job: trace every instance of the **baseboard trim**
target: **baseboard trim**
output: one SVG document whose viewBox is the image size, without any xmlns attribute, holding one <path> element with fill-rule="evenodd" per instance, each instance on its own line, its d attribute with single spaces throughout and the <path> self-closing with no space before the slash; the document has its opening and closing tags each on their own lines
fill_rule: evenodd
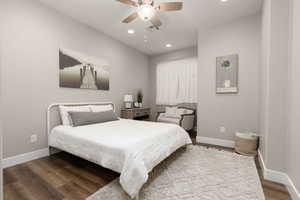
<svg viewBox="0 0 300 200">
<path fill-rule="evenodd" d="M 264 174 L 264 178 L 267 180 L 272 181 L 274 182 L 283 184 L 287 186 L 289 185 L 289 178 L 286 173 L 284 173 L 282 172 L 269 169 L 265 169 Z"/>
<path fill-rule="evenodd" d="M 260 151 L 258 151 L 259 161 L 260 164 L 263 172 L 264 179 L 274 182 L 286 185 L 290 184 L 289 183 L 289 182 L 287 174 L 279 171 L 268 169 L 265 164 L 263 157 Z"/>
<path fill-rule="evenodd" d="M 43 149 L 42 149 L 35 151 L 23 154 L 11 157 L 3 159 L 2 162 L 2 167 L 5 168 L 11 167 L 16 165 L 20 164 L 33 160 L 41 158 L 48 156 L 49 156 L 49 149 L 47 148 Z"/>
<path fill-rule="evenodd" d="M 267 168 L 266 167 L 264 160 L 260 151 L 258 151 L 259 161 L 263 171 L 263 176 L 265 180 L 267 180 L 285 185 L 287 188 L 293 200 L 300 200 L 300 194 L 293 182 L 292 180 L 286 173 L 269 169 Z"/>
<path fill-rule="evenodd" d="M 289 185 L 287 185 L 287 188 L 293 200 L 300 200 L 300 194 L 298 190 L 291 179 L 290 178 L 288 175 L 288 179 Z"/>
<path fill-rule="evenodd" d="M 286 173 L 269 169 L 266 166 L 262 155 L 260 151 L 258 151 L 259 162 L 262 168 L 263 174 L 264 179 L 267 180 L 285 185 L 287 188 L 293 200 L 300 200 L 300 194 L 293 182 L 292 180 Z M 196 141 L 200 143 L 202 143 L 220 146 L 233 148 L 234 146 L 234 142 L 235 141 L 212 138 L 207 137 L 197 136 Z"/>
<path fill-rule="evenodd" d="M 260 165 L 262 169 L 263 175 L 264 178 L 265 176 L 266 166 L 265 165 L 263 157 L 260 150 L 258 150 L 258 160 Z"/>
<path fill-rule="evenodd" d="M 230 140 L 226 140 L 214 138 L 207 137 L 197 136 L 196 140 L 197 142 L 202 143 L 214 145 L 226 147 L 233 148 L 235 143 L 233 142 L 235 141 Z"/>
</svg>

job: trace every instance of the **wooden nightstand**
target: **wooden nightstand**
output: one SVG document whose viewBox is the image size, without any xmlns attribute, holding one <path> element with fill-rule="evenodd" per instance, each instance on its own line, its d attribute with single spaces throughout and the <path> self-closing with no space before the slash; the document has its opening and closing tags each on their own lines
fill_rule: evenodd
<svg viewBox="0 0 300 200">
<path fill-rule="evenodd" d="M 151 109 L 149 108 L 133 108 L 131 109 L 122 109 L 121 112 L 121 118 L 127 119 L 144 120 L 149 120 L 150 115 L 151 111 Z"/>
</svg>

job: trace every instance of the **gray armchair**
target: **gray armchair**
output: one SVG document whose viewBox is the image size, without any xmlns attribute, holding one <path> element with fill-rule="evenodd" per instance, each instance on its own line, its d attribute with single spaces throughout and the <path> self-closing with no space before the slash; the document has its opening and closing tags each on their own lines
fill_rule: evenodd
<svg viewBox="0 0 300 200">
<path fill-rule="evenodd" d="M 156 121 L 159 122 L 176 124 L 180 126 L 186 130 L 187 131 L 189 131 L 193 129 L 195 124 L 195 110 L 189 108 L 183 107 L 178 107 L 177 110 L 181 112 L 176 112 L 176 114 L 169 115 L 171 114 L 166 113 L 166 111 L 160 112 L 157 113 Z"/>
</svg>

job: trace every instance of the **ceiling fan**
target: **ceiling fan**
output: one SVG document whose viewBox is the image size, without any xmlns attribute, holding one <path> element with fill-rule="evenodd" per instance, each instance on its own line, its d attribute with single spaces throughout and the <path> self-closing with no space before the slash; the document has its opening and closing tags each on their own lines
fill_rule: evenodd
<svg viewBox="0 0 300 200">
<path fill-rule="evenodd" d="M 122 23 L 129 23 L 136 19 L 138 17 L 139 17 L 144 21 L 150 21 L 156 29 L 160 29 L 159 28 L 162 24 L 162 23 L 158 16 L 156 15 L 157 11 L 174 11 L 181 10 L 183 6 L 183 2 L 167 2 L 159 3 L 161 4 L 155 6 L 154 4 L 154 0 L 137 0 L 137 2 L 132 0 L 115 0 L 117 1 L 137 8 L 137 10 L 122 21 Z"/>
</svg>

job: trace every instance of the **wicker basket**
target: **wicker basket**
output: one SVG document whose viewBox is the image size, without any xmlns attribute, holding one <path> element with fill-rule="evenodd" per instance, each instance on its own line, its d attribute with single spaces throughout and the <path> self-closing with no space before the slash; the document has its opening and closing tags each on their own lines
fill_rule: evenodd
<svg viewBox="0 0 300 200">
<path fill-rule="evenodd" d="M 240 154 L 248 156 L 255 156 L 257 155 L 258 143 L 258 138 L 259 138 L 256 134 L 252 133 L 236 133 L 235 138 L 235 151 Z"/>
</svg>

